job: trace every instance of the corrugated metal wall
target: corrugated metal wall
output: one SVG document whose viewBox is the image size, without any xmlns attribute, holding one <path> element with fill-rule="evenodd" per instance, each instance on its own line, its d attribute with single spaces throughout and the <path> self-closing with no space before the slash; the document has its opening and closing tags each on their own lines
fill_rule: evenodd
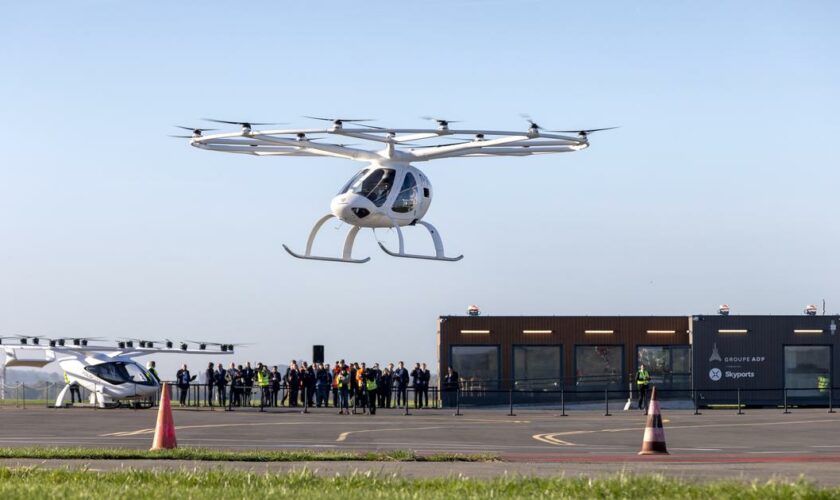
<svg viewBox="0 0 840 500">
<path fill-rule="evenodd" d="M 742 390 L 742 400 L 755 403 L 780 402 L 782 397 L 780 389 L 785 388 L 785 346 L 829 346 L 831 350 L 831 373 L 834 386 L 840 385 L 836 367 L 840 365 L 840 334 L 832 333 L 831 323 L 840 329 L 840 316 L 738 316 L 700 315 L 692 318 L 693 340 L 693 372 L 694 387 L 706 402 L 734 402 L 738 388 Z M 795 391 L 789 394 L 793 398 L 797 397 Z M 815 376 L 813 383 L 816 389 L 817 381 Z"/>
<path fill-rule="evenodd" d="M 575 375 L 574 346 L 579 345 L 624 345 L 624 383 L 627 383 L 627 374 L 635 370 L 636 346 L 653 345 L 689 345 L 689 317 L 685 316 L 480 316 L 443 316 L 438 319 L 438 374 L 445 375 L 449 362 L 450 347 L 454 345 L 500 345 L 501 379 L 506 382 L 512 379 L 512 353 L 514 345 L 563 345 L 563 357 L 564 377 L 571 380 Z M 527 330 L 551 330 L 551 333 L 523 333 Z M 588 330 L 614 331 L 610 334 L 585 332 Z M 484 331 L 489 329 L 489 333 L 467 333 L 463 331 Z M 673 332 L 675 333 L 648 333 L 648 331 Z M 507 387 L 503 381 L 502 389 Z"/>
</svg>

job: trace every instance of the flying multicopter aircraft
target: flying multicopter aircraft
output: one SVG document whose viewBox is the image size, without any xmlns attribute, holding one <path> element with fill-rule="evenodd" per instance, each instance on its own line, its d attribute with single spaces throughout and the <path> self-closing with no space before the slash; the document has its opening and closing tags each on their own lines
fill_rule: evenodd
<svg viewBox="0 0 840 500">
<path fill-rule="evenodd" d="M 424 117 L 437 123 L 437 128 L 387 128 L 361 124 L 368 119 L 306 117 L 333 123 L 329 128 L 306 128 L 254 130 L 254 126 L 279 124 L 205 119 L 213 122 L 241 126 L 239 132 L 204 135 L 204 132 L 216 130 L 178 126 L 193 133 L 174 137 L 189 138 L 192 146 L 208 150 L 262 156 L 322 156 L 349 159 L 369 163 L 346 183 L 332 200 L 329 213 L 316 222 L 307 240 L 305 252 L 300 254 L 283 245 L 286 251 L 295 258 L 365 264 L 370 258 L 354 259 L 351 252 L 356 237 L 361 228 L 394 228 L 397 235 L 400 248 L 395 252 L 378 242 L 384 252 L 395 257 L 449 261 L 459 261 L 463 256 L 445 257 L 442 239 L 434 226 L 423 220 L 432 200 L 432 187 L 427 176 L 411 163 L 459 157 L 521 156 L 579 151 L 589 146 L 589 134 L 614 127 L 584 130 L 545 130 L 524 114 L 530 125 L 525 131 L 451 129 L 452 120 Z M 327 221 L 334 217 L 352 226 L 345 240 L 341 258 L 312 255 L 312 248 L 317 233 Z M 435 255 L 406 254 L 402 228 L 418 224 L 429 230 L 435 249 Z M 381 149 L 363 149 L 343 144 L 322 141 L 334 137 L 354 139 L 381 145 Z M 426 145 L 416 146 L 419 141 L 427 141 Z"/>
<path fill-rule="evenodd" d="M 235 344 L 224 344 L 189 341 L 176 344 L 171 341 L 157 342 L 133 339 L 119 340 L 115 346 L 92 343 L 103 339 L 85 338 L 70 338 L 48 339 L 30 336 L 0 337 L 0 343 L 5 353 L 5 361 L 3 367 L 3 382 L 7 367 L 23 366 L 39 368 L 56 361 L 67 376 L 70 384 L 74 382 L 90 391 L 90 403 L 102 408 L 117 407 L 121 401 L 141 402 L 155 396 L 160 388 L 160 383 L 148 370 L 134 360 L 134 358 L 151 354 L 162 353 L 226 355 L 234 353 Z M 56 407 L 62 407 L 69 388 L 68 383 L 59 394 L 55 403 Z M 14 345 L 2 342 L 11 338 L 18 338 L 18 344 Z M 38 352 L 45 355 L 41 358 L 33 358 L 25 355 Z M 187 342 L 197 344 L 198 349 L 191 349 Z"/>
</svg>

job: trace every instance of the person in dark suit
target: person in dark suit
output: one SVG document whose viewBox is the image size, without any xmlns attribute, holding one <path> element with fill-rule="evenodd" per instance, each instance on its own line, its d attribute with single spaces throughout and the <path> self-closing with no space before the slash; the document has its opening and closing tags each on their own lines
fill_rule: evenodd
<svg viewBox="0 0 840 500">
<path fill-rule="evenodd" d="M 214 365 L 211 361 L 205 371 L 205 383 L 206 389 L 205 398 L 207 406 L 213 406 L 213 391 L 215 387 L 215 374 Z"/>
<path fill-rule="evenodd" d="M 292 360 L 289 367 L 286 372 L 285 380 L 288 388 L 288 395 L 287 393 L 289 407 L 296 407 L 297 405 L 299 384 L 299 371 L 296 362 Z"/>
<path fill-rule="evenodd" d="M 226 377 L 226 371 L 221 363 L 218 363 L 217 368 L 214 372 L 214 382 L 216 386 L 217 394 L 217 398 L 219 406 L 224 407 L 227 405 L 226 397 L 227 396 L 226 389 L 227 382 Z"/>
<path fill-rule="evenodd" d="M 282 380 L 282 376 L 278 370 L 278 368 L 275 364 L 269 374 L 270 394 L 270 406 L 277 407 L 278 405 L 278 393 L 279 395 Z"/>
<path fill-rule="evenodd" d="M 426 363 L 422 363 L 420 368 L 422 376 L 421 380 L 422 378 L 420 405 L 425 408 L 429 407 L 429 387 L 431 378 L 430 371 L 426 368 Z"/>
<path fill-rule="evenodd" d="M 396 386 L 397 391 L 396 400 L 396 406 L 399 407 L 404 404 L 408 404 L 407 397 L 407 389 L 409 381 L 409 375 L 408 371 L 404 366 L 404 362 L 401 360 L 398 364 L 398 368 L 393 373 L 392 379 Z"/>
<path fill-rule="evenodd" d="M 458 392 L 460 381 L 458 372 L 456 371 L 450 366 L 444 379 L 444 399 L 446 406 L 453 407 L 457 405 Z"/>
<path fill-rule="evenodd" d="M 176 372 L 176 382 L 180 393 L 179 401 L 181 408 L 187 404 L 187 398 L 191 382 L 195 380 L 196 376 L 190 374 L 185 363 L 181 369 Z"/>
<path fill-rule="evenodd" d="M 415 408 L 420 408 L 420 400 L 422 392 L 423 377 L 423 373 L 420 367 L 420 363 L 416 363 L 410 374 L 411 379 L 414 392 L 414 400 Z"/>
<path fill-rule="evenodd" d="M 243 391 L 243 406 L 252 406 L 252 392 L 254 383 L 254 379 L 256 374 L 255 370 L 251 367 L 251 363 L 247 361 L 245 368 L 240 370 L 242 379 Z"/>
<path fill-rule="evenodd" d="M 230 385 L 229 394 L 229 404 L 232 406 L 239 406 L 237 387 L 238 381 L 238 372 L 235 363 L 231 362 L 229 369 L 226 371 L 225 378 L 226 382 Z"/>
<path fill-rule="evenodd" d="M 392 384 L 392 376 L 387 366 L 382 372 L 380 377 L 379 398 L 379 408 L 390 408 Z"/>
</svg>

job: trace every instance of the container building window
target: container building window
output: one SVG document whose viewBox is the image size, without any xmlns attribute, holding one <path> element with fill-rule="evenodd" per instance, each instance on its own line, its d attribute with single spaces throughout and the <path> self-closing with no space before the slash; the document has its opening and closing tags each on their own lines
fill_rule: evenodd
<svg viewBox="0 0 840 500">
<path fill-rule="evenodd" d="M 462 391 L 473 393 L 491 389 L 497 389 L 500 377 L 499 354 L 499 346 L 478 345 L 474 346 L 451 346 L 451 364 L 454 370 L 458 372 L 460 378 Z"/>
<path fill-rule="evenodd" d="M 831 357 L 831 346 L 785 346 L 785 386 L 788 390 L 788 398 L 814 398 L 823 397 L 827 399 L 827 395 L 821 392 L 818 387 L 820 377 L 830 377 Z"/>
<path fill-rule="evenodd" d="M 638 346 L 637 351 L 636 368 L 643 363 L 651 377 L 651 383 L 664 389 L 690 389 L 691 385 L 690 346 Z"/>
<path fill-rule="evenodd" d="M 549 346 L 521 345 L 513 348 L 513 370 L 515 385 L 518 390 L 536 391 L 545 390 L 558 390 L 562 384 L 562 346 L 558 345 Z"/>
<path fill-rule="evenodd" d="M 590 345 L 586 346 L 575 346 L 575 354 L 576 386 L 579 391 L 591 390 L 616 389 L 623 388 L 623 346 L 609 345 Z"/>
</svg>

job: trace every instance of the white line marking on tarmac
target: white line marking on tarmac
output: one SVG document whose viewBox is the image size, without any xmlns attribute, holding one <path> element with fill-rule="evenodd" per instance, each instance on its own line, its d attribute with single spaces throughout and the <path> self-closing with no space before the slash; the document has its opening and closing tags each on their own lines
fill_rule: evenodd
<svg viewBox="0 0 840 500">
<path fill-rule="evenodd" d="M 665 428 L 668 429 L 708 428 L 717 427 L 744 427 L 784 425 L 815 423 L 840 423 L 840 420 L 834 419 L 822 419 L 818 420 L 787 421 L 775 422 L 741 423 L 711 424 L 675 425 Z M 602 432 L 644 431 L 645 427 L 630 427 L 626 428 L 602 429 L 567 431 L 563 432 L 540 434 L 533 436 L 533 439 L 544 442 L 549 442 L 536 436 L 540 436 L 547 439 L 561 441 L 556 436 L 566 436 L 582 434 L 590 434 Z M 549 443 L 550 444 L 569 446 L 571 444 Z"/>
<path fill-rule="evenodd" d="M 816 448 L 840 448 L 840 445 L 811 445 L 811 447 Z"/>
<path fill-rule="evenodd" d="M 434 426 L 435 427 L 401 428 L 372 429 L 353 431 L 349 431 L 341 433 L 336 440 L 336 442 L 340 442 L 345 441 L 350 434 L 354 434 L 376 432 L 400 431 L 409 430 L 426 430 L 441 429 L 446 427 L 438 426 Z"/>
<path fill-rule="evenodd" d="M 670 447 L 671 450 L 682 451 L 723 451 L 723 449 L 717 448 L 678 448 Z"/>
</svg>

